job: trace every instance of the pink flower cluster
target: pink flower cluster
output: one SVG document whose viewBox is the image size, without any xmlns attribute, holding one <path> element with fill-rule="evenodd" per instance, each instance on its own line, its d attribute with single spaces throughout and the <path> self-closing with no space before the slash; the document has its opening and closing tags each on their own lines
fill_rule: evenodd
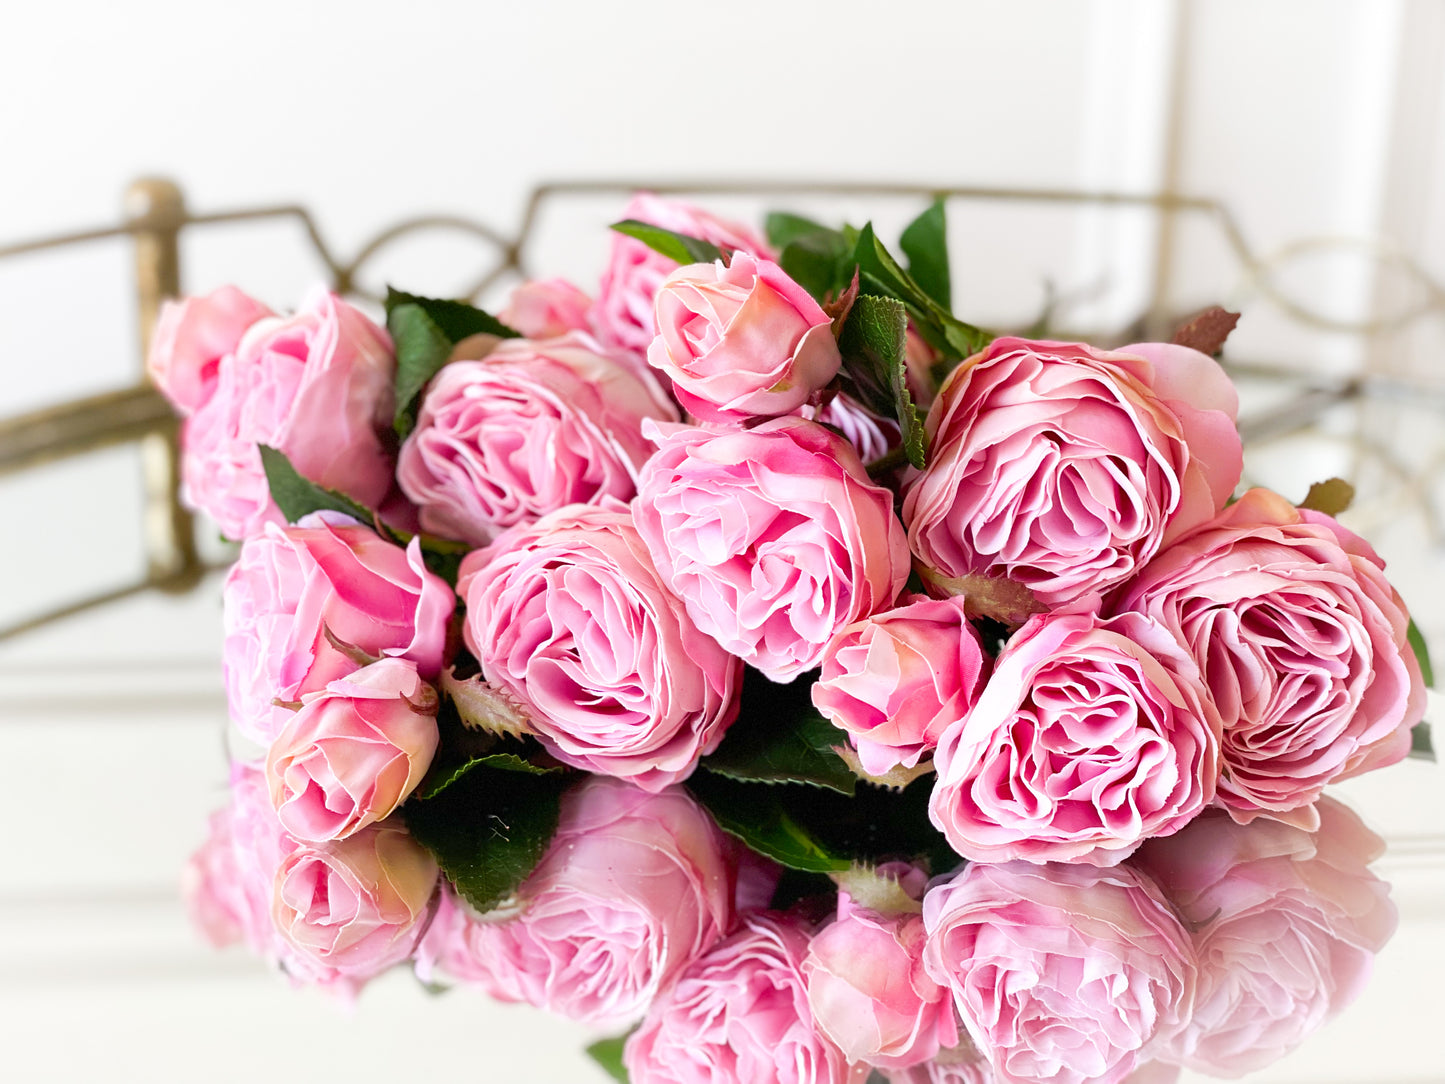
<svg viewBox="0 0 1445 1084">
<path fill-rule="evenodd" d="M 1404 605 L 1370 546 L 1332 519 L 1259 489 L 1232 500 L 1243 470 L 1234 387 L 1213 358 L 1183 345 L 1143 344 L 1107 351 L 1082 344 L 997 337 L 933 386 L 937 336 L 897 319 L 904 382 L 927 408 L 925 465 L 900 469 L 904 428 L 863 405 L 843 325 L 853 296 L 813 298 L 752 231 L 686 206 L 641 195 L 623 214 L 713 244 L 722 258 L 684 266 L 620 233 L 595 298 L 561 279 L 522 283 L 499 318 L 520 336 L 463 338 L 417 396 L 414 425 L 395 424 L 397 361 L 389 334 L 344 300 L 319 292 L 287 318 L 229 287 L 164 309 L 148 365 L 183 416 L 185 495 L 242 545 L 224 588 L 224 674 L 232 721 L 257 754 L 233 767 L 232 797 L 188 871 L 192 909 L 215 942 L 242 940 L 295 979 L 352 990 L 394 964 L 603 1027 L 637 1023 L 623 1058 L 633 1084 L 747 1081 L 856 1084 L 874 1070 L 897 1082 L 1163 1080 L 1174 1066 L 1237 1075 L 1274 1060 L 1354 997 L 1395 921 L 1385 888 L 1366 868 L 1381 844 L 1324 787 L 1404 757 L 1425 699 Z M 776 730 L 764 692 L 744 706 L 748 688 L 798 682 L 835 749 L 813 748 L 874 784 L 923 787 L 931 824 L 965 865 L 927 870 L 913 852 L 839 877 L 839 890 L 773 909 L 779 870 L 719 827 L 694 776 L 741 719 Z M 415 812 L 465 773 L 519 769 L 561 776 L 555 830 L 500 905 L 479 913 L 455 854 L 429 849 Z M 370 522 L 322 509 L 288 523 L 269 492 L 260 446 L 278 449 L 302 478 L 368 509 Z"/>
</svg>

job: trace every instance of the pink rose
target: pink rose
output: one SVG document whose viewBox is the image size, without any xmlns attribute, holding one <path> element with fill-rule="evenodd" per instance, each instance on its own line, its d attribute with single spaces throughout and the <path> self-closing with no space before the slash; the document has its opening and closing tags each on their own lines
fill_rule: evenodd
<svg viewBox="0 0 1445 1084">
<path fill-rule="evenodd" d="M 1004 577 L 1024 584 L 1049 608 L 1118 584 L 1143 566 L 1164 543 L 1214 514 L 1229 497 L 1241 474 L 1241 445 L 1235 425 L 1238 398 L 1227 376 L 1211 358 L 1189 348 L 1147 343 L 1108 353 L 1085 345 L 1001 338 L 953 371 L 928 413 L 929 465 L 907 481 L 903 513 L 913 551 L 926 566 L 945 577 Z"/>
<path fill-rule="evenodd" d="M 589 1024 L 619 1024 L 635 1019 L 674 978 L 730 928 L 734 911 L 734 845 L 687 793 L 678 787 L 655 795 L 613 780 L 593 778 L 564 795 L 560 822 L 546 855 L 520 887 L 504 921 L 495 916 L 475 917 L 462 902 L 449 901 L 426 937 L 420 956 L 423 967 L 481 987 L 503 1001 L 523 1001 Z"/>
<path fill-rule="evenodd" d="M 589 330 L 589 316 L 593 301 L 585 293 L 565 279 L 553 279 L 523 282 L 513 289 L 505 308 L 497 315 L 500 321 L 532 341 L 559 337 L 573 331 Z"/>
<path fill-rule="evenodd" d="M 166 301 L 162 304 L 152 335 L 146 366 L 150 379 L 180 413 L 187 416 L 202 407 L 215 391 L 221 358 L 234 353 L 245 332 L 260 319 L 274 315 L 268 307 L 232 286 L 223 286 L 207 295 Z"/>
<path fill-rule="evenodd" d="M 1219 770 L 1219 721 L 1195 664 L 1163 626 L 1134 614 L 1105 621 L 1090 612 L 1037 615 L 1008 641 L 970 715 L 945 733 L 934 756 L 938 777 L 930 802 L 930 817 L 957 852 L 974 860 L 1076 861 L 1110 866 L 1134 851 L 1145 838 L 1176 832 L 1213 799 Z"/>
<path fill-rule="evenodd" d="M 827 646 L 820 678 L 812 687 L 812 701 L 821 713 L 848 734 L 865 772 L 879 776 L 898 766 L 912 768 L 936 747 L 945 730 L 968 715 L 983 688 L 990 669 L 978 634 L 968 622 L 961 596 L 937 600 L 908 594 L 896 608 L 876 613 L 844 628 Z"/>
<path fill-rule="evenodd" d="M 928 892 L 923 905 L 928 938 L 922 959 L 931 977 L 949 988 L 969 1035 L 989 1060 L 1000 1083 L 1040 1082 L 1118 1084 L 1172 1038 L 1190 1016 L 1196 983 L 1196 962 L 1190 938 L 1155 885 L 1133 869 L 1014 862 L 1000 865 L 974 863 Z"/>
<path fill-rule="evenodd" d="M 1145 844 L 1136 860 L 1151 873 L 1187 923 L 1191 923 L 1201 971 L 1193 1019 L 1171 1046 L 1166 1058 L 1207 1074 L 1234 1077 L 1260 1069 L 1284 1056 L 1361 993 L 1377 954 L 1395 930 L 1398 913 L 1388 897 L 1389 886 L 1369 872 L 1366 865 L 1383 853 L 1384 845 L 1348 808 L 1326 797 L 1319 800 L 1319 831 L 1311 833 L 1265 818 L 1240 827 L 1223 813 L 1207 813 L 1177 835 Z"/>
<path fill-rule="evenodd" d="M 279 933 L 296 952 L 344 981 L 361 982 L 410 957 L 421 934 L 439 874 L 435 858 L 414 840 L 396 819 L 369 826 L 345 839 L 321 844 L 303 844 L 286 856 L 276 875 L 272 914 Z"/>
<path fill-rule="evenodd" d="M 432 760 L 439 740 L 436 718 L 437 692 L 419 678 L 415 662 L 399 658 L 384 658 L 326 686 L 324 691 L 308 694 L 303 705 L 284 726 L 269 749 L 266 766 L 271 799 L 284 828 L 297 839 L 311 841 L 342 839 L 391 814 L 420 782 Z"/>
<path fill-rule="evenodd" d="M 603 342 L 641 355 L 647 350 L 657 333 L 653 302 L 661 283 L 679 264 L 635 239 L 614 232 L 608 265 L 599 285 L 599 297 L 592 316 L 595 331 Z M 746 226 L 722 220 L 686 203 L 641 192 L 630 201 L 620 217 L 641 221 L 710 242 L 722 248 L 739 250 L 769 259 L 773 256 L 765 242 Z"/>
<path fill-rule="evenodd" d="M 828 316 L 818 303 L 774 263 L 738 252 L 729 263 L 697 264 L 680 267 L 661 284 L 656 297 L 657 335 L 646 352 L 649 364 L 669 376 L 681 406 L 700 420 L 714 422 L 742 421 L 751 416 L 777 416 L 793 412 L 835 377 L 842 361 Z"/>
<path fill-rule="evenodd" d="M 684 601 L 695 624 L 725 648 L 776 681 L 788 681 L 820 664 L 825 646 L 843 627 L 893 603 L 910 573 L 904 531 L 892 511 L 892 492 L 870 482 L 854 450 L 841 438 L 814 422 L 786 416 L 747 430 L 716 433 L 701 429 L 676 429 L 643 470 L 632 513 L 663 578 Z"/>
<path fill-rule="evenodd" d="M 530 523 L 547 513 L 573 503 L 598 503 L 607 497 L 628 500 L 635 494 L 637 473 L 654 448 L 641 434 L 642 419 L 676 420 L 677 413 L 651 375 L 643 376 L 604 354 L 589 336 L 576 334 L 542 343 L 507 339 L 481 361 L 457 361 L 442 368 L 423 399 L 416 428 L 402 446 L 396 476 L 401 489 L 420 507 L 420 522 L 427 531 L 483 546 L 508 527 Z"/>
<path fill-rule="evenodd" d="M 252 324 L 232 354 L 221 358 L 213 394 L 186 420 L 183 430 L 183 494 L 190 503 L 211 515 L 227 536 L 241 540 L 258 533 L 265 524 L 284 522 L 271 499 L 257 446 L 264 444 L 283 451 L 300 474 L 322 486 L 342 493 L 371 508 L 381 504 L 392 484 L 392 459 L 382 436 L 392 422 L 394 357 L 389 336 L 363 314 L 334 295 L 318 291 L 291 318 L 267 317 Z"/>
<path fill-rule="evenodd" d="M 248 738 L 268 745 L 293 714 L 273 701 L 295 702 L 356 670 L 358 663 L 326 639 L 327 629 L 341 644 L 350 644 L 370 655 L 401 656 L 414 662 L 423 679 L 435 679 L 443 663 L 447 625 L 456 601 L 449 585 L 426 569 L 417 539 L 403 550 L 345 516 L 323 511 L 288 529 L 269 525 L 263 535 L 247 540 L 223 587 L 223 669 L 232 719 Z"/>
<path fill-rule="evenodd" d="M 529 713 L 532 730 L 554 757 L 589 771 L 624 778 L 653 792 L 690 775 L 701 756 L 715 749 L 737 714 L 742 665 L 695 627 L 682 603 L 662 581 L 625 506 L 565 508 L 504 534 L 489 548 L 468 554 L 460 568 L 458 590 L 467 605 L 464 641 L 479 661 L 486 680 L 517 698 Z"/>
<path fill-rule="evenodd" d="M 1303 828 L 1313 827 L 1311 806 L 1327 783 L 1399 761 L 1410 748 L 1410 727 L 1423 716 L 1425 694 L 1420 669 L 1407 641 L 1408 617 L 1403 602 L 1383 576 L 1383 563 L 1367 543 L 1323 514 L 1297 509 L 1276 494 L 1255 488 L 1201 529 L 1171 545 L 1118 594 L 1113 609 L 1140 611 L 1160 621 L 1186 645 L 1205 675 L 1224 724 L 1219 799 L 1241 823 L 1263 813 L 1296 817 Z"/>
<path fill-rule="evenodd" d="M 801 964 L 808 947 L 810 929 L 799 920 L 761 911 L 744 919 L 740 929 L 692 964 L 672 988 L 657 999 L 640 1028 L 626 1042 L 623 1059 L 632 1084 L 708 1084 L 712 1082 L 769 1082 L 773 1084 L 843 1084 L 852 1078 L 843 1053 L 818 1030 L 809 1008 Z"/>
<path fill-rule="evenodd" d="M 837 919 L 813 936 L 801 969 L 807 983 L 808 1000 L 818 1028 L 838 1046 L 850 1063 L 863 1062 L 880 1068 L 905 1068 L 925 1062 L 958 1043 L 959 1036 L 949 991 L 930 977 L 921 963 L 926 930 L 920 913 L 883 913 L 855 903 L 846 892 L 840 890 Z"/>
</svg>

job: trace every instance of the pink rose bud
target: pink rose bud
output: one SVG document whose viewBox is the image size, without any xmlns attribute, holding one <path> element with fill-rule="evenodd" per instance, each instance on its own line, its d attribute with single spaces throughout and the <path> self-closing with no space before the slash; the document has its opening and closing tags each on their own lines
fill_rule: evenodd
<svg viewBox="0 0 1445 1084">
<path fill-rule="evenodd" d="M 582 291 L 563 278 L 523 282 L 513 290 L 506 306 L 498 315 L 498 319 L 530 340 L 541 340 L 559 337 L 573 331 L 587 331 L 593 301 Z"/>
<path fill-rule="evenodd" d="M 1189 937 L 1156 885 L 1127 865 L 1104 870 L 1090 866 L 1017 863 L 998 865 L 974 863 L 928 892 L 923 905 L 928 938 L 923 957 L 928 974 L 949 989 L 971 1039 L 989 1060 L 1001 1084 L 1053 1082 L 1060 1084 L 1118 1084 L 1169 1042 L 1190 1016 L 1196 983 L 1196 961 Z"/>
<path fill-rule="evenodd" d="M 794 411 L 835 376 L 842 362 L 829 317 L 815 300 L 775 264 L 738 251 L 729 262 L 681 266 L 664 281 L 656 296 L 657 337 L 647 351 L 648 362 L 671 378 L 681 406 L 699 419 L 711 422 L 741 421 L 753 416 L 779 416 Z"/>
<path fill-rule="evenodd" d="M 183 431 L 183 495 L 192 505 L 210 514 L 229 538 L 243 539 L 258 533 L 265 524 L 283 521 L 271 498 L 257 445 L 279 448 L 302 476 L 373 508 L 384 500 L 392 483 L 392 459 L 383 436 L 392 421 L 394 357 L 389 336 L 362 313 L 334 295 L 318 291 L 292 317 L 266 317 L 251 325 L 232 354 L 221 358 L 213 394 L 187 419 Z"/>
<path fill-rule="evenodd" d="M 646 352 L 657 333 L 654 301 L 660 285 L 679 264 L 636 239 L 613 232 L 609 261 L 600 283 L 598 300 L 592 315 L 594 330 L 603 343 L 640 355 Z M 773 255 L 763 239 L 747 227 L 721 219 L 688 204 L 644 193 L 633 196 L 620 218 L 641 221 L 713 243 L 721 248 L 741 250 L 770 260 Z"/>
<path fill-rule="evenodd" d="M 297 839 L 318 842 L 342 839 L 390 815 L 417 786 L 430 765 L 439 741 L 436 719 L 438 700 L 435 690 L 419 678 L 414 661 L 386 657 L 326 686 L 325 691 L 310 694 L 271 744 L 266 766 L 271 798 L 283 827 Z"/>
<path fill-rule="evenodd" d="M 762 912 L 746 917 L 738 930 L 691 965 L 653 1004 L 641 1027 L 628 1038 L 622 1058 L 632 1084 L 710 1084 L 724 1081 L 769 1082 L 773 1084 L 845 1084 L 853 1079 L 843 1053 L 819 1030 L 811 1015 L 801 965 L 808 948 L 810 929 L 798 919 Z"/>
<path fill-rule="evenodd" d="M 447 583 L 427 570 L 415 538 L 404 550 L 343 515 L 322 511 L 289 528 L 270 527 L 245 543 L 223 586 L 223 669 L 232 719 L 246 736 L 267 746 L 293 714 L 275 701 L 295 702 L 356 670 L 359 664 L 337 644 L 352 646 L 369 655 L 401 656 L 413 662 L 423 679 L 436 679 L 443 663 L 447 627 L 456 599 Z"/>
<path fill-rule="evenodd" d="M 1228 499 L 1241 474 L 1243 452 L 1235 425 L 1237 398 L 1228 377 L 1212 358 L 1184 347 L 1148 343 L 1109 353 L 1081 344 L 1035 342 L 1005 337 L 953 370 L 928 413 L 929 464 L 906 481 L 903 515 L 913 551 L 924 565 L 944 577 L 997 576 L 1021 583 L 1049 608 L 1120 583 L 1142 567 L 1164 543 L 1214 514 Z"/>
<path fill-rule="evenodd" d="M 837 919 L 813 936 L 801 968 L 807 982 L 809 1003 L 818 1027 L 840 1048 L 850 1063 L 863 1062 L 879 1068 L 906 1068 L 925 1062 L 958 1043 L 959 1037 L 950 993 L 928 975 L 921 960 L 926 935 L 921 913 L 888 914 L 856 904 L 840 890 Z"/>
<path fill-rule="evenodd" d="M 896 767 L 913 768 L 936 747 L 945 730 L 968 715 L 983 688 L 990 668 L 978 634 L 968 622 L 961 596 L 934 600 L 909 594 L 900 606 L 870 616 L 843 629 L 825 651 L 821 676 L 812 689 L 813 703 L 823 715 L 848 734 L 865 772 L 880 777 Z"/>
<path fill-rule="evenodd" d="M 270 912 L 274 876 L 285 856 L 299 844 L 280 825 L 269 800 L 264 776 L 257 766 L 238 762 L 232 764 L 228 805 L 211 815 L 209 837 L 188 863 L 183 876 L 183 892 L 195 924 L 217 948 L 241 940 L 256 954 L 274 961 L 277 957 L 278 936 Z"/>
<path fill-rule="evenodd" d="M 1389 886 L 1369 872 L 1366 865 L 1383 853 L 1384 843 L 1344 805 L 1325 797 L 1318 802 L 1319 828 L 1313 833 L 1263 818 L 1240 827 L 1222 812 L 1207 812 L 1175 836 L 1146 843 L 1135 860 L 1152 875 L 1193 930 L 1201 971 L 1193 1019 L 1172 1044 L 1165 1058 L 1210 1075 L 1236 1077 L 1262 1069 L 1285 1055 L 1362 993 L 1376 955 L 1395 931 L 1398 913 L 1388 897 Z"/>
<path fill-rule="evenodd" d="M 560 822 L 546 855 L 519 888 L 507 918 L 475 917 L 464 904 L 448 898 L 418 953 L 423 968 L 481 987 L 500 1000 L 525 1002 L 589 1024 L 610 1025 L 633 1021 L 674 978 L 732 926 L 735 885 L 733 845 L 686 792 L 678 787 L 655 795 L 612 780 L 593 778 L 565 795 Z"/>
<path fill-rule="evenodd" d="M 1219 799 L 1241 823 L 1263 814 L 1296 818 L 1302 828 L 1314 827 L 1312 805 L 1326 784 L 1401 760 L 1409 751 L 1411 727 L 1424 716 L 1425 692 L 1420 669 L 1407 639 L 1409 618 L 1401 598 L 1383 576 L 1384 563 L 1366 542 L 1321 513 L 1298 509 L 1276 494 L 1255 488 L 1204 527 L 1170 546 L 1119 593 L 1114 609 L 1143 612 L 1166 626 L 1188 648 L 1204 675 L 1224 723 Z"/>
<path fill-rule="evenodd" d="M 945 733 L 934 756 L 938 779 L 929 802 L 930 818 L 959 854 L 980 861 L 1063 861 L 1113 865 L 1134 851 L 1145 838 L 1177 832 L 1213 799 L 1219 772 L 1219 720 L 1196 666 L 1165 628 L 1136 614 L 1105 621 L 1090 612 L 1037 615 L 1008 641 L 970 715 Z"/>
<path fill-rule="evenodd" d="M 207 295 L 166 301 L 162 304 L 152 335 L 146 366 L 149 377 L 179 412 L 187 416 L 201 408 L 215 392 L 221 358 L 234 353 L 245 332 L 260 319 L 274 315 L 269 308 L 232 286 L 223 286 Z"/>
<path fill-rule="evenodd" d="M 417 425 L 402 447 L 396 477 L 401 488 L 420 508 L 420 522 L 427 531 L 483 546 L 509 527 L 531 523 L 543 515 L 574 503 L 596 504 L 609 497 L 627 501 L 635 494 L 638 472 L 655 448 L 640 432 L 643 419 L 675 420 L 678 414 L 651 374 L 642 375 L 604 353 L 591 337 L 575 334 L 541 343 L 506 340 L 482 360 L 451 362 L 436 376 L 422 402 Z"/>
<path fill-rule="evenodd" d="M 460 568 L 458 590 L 467 607 L 464 641 L 480 662 L 485 679 L 515 697 L 529 713 L 531 729 L 557 759 L 588 771 L 623 778 L 653 792 L 690 776 L 700 757 L 714 750 L 737 714 L 742 665 L 695 627 L 682 603 L 661 580 L 625 506 L 571 506 L 502 535 L 493 546 L 467 555 Z"/>
<path fill-rule="evenodd" d="M 298 954 L 343 980 L 366 981 L 410 956 L 420 936 L 439 873 L 435 859 L 409 835 L 397 820 L 372 825 L 344 840 L 300 846 L 286 857 L 276 875 L 272 917 L 282 937 Z"/>
<path fill-rule="evenodd" d="M 907 580 L 910 562 L 902 528 L 894 514 L 892 492 L 871 482 L 852 447 L 818 423 L 785 416 L 746 430 L 720 432 L 682 428 L 671 433 L 644 469 L 632 514 L 658 568 L 698 627 L 729 651 L 776 681 L 785 682 L 820 664 L 826 644 L 845 626 L 891 604 Z"/>
</svg>

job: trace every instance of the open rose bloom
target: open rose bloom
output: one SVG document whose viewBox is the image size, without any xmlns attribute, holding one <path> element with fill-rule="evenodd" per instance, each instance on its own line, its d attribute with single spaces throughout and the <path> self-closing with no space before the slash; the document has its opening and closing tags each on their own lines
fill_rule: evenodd
<svg viewBox="0 0 1445 1084">
<path fill-rule="evenodd" d="M 391 292 L 384 324 L 323 288 L 283 316 L 231 286 L 163 309 L 146 368 L 183 419 L 185 496 L 242 544 L 222 587 L 223 677 L 234 735 L 231 795 L 184 874 L 189 910 L 213 944 L 240 942 L 292 979 L 352 996 L 390 968 L 595 1027 L 634 1084 L 1162 1084 L 1185 1071 L 1239 1076 L 1273 1063 L 1356 998 L 1397 920 L 1386 886 L 1368 867 L 1383 845 L 1327 788 L 1419 749 L 1425 690 L 1409 614 L 1372 547 L 1331 517 L 1258 488 L 1240 495 L 1239 403 L 1212 336 L 1229 318 L 1190 321 L 1175 340 L 1119 348 L 991 335 L 948 312 L 945 208 L 936 204 L 908 226 L 902 260 L 874 233 L 770 214 L 767 235 L 681 202 L 640 194 L 621 211 L 599 279 L 521 281 L 496 316 L 463 302 Z"/>
</svg>

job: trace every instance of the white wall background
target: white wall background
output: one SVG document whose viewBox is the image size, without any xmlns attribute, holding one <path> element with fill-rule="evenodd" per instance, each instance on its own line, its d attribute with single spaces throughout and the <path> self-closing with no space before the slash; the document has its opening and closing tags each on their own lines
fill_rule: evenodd
<svg viewBox="0 0 1445 1084">
<path fill-rule="evenodd" d="M 141 173 L 175 176 L 197 211 L 301 201 L 344 254 L 394 219 L 424 211 L 457 211 L 510 229 L 533 182 L 565 177 L 862 179 L 1179 192 L 1225 199 L 1254 250 L 1271 255 L 1301 236 L 1380 236 L 1445 282 L 1445 4 L 1438 0 L 982 0 L 877 3 L 473 2 L 97 3 L 0 4 L 0 242 L 114 222 L 126 184 Z M 573 1026 L 460 993 L 429 1000 L 400 975 L 367 991 L 354 1013 L 285 987 L 240 955 L 212 954 L 186 927 L 174 892 L 178 871 L 223 791 L 218 596 L 214 582 L 186 599 L 143 598 L 0 647 L 0 783 L 13 823 L 0 872 L 0 1080 L 241 1081 L 333 1071 L 351 1081 L 431 1072 L 507 1081 L 596 1081 Z M 1445 398 L 1445 321 L 1437 314 L 1371 340 L 1302 327 L 1270 302 L 1206 221 L 1165 228 L 1147 213 L 984 205 L 954 211 L 957 304 L 970 319 L 1025 323 L 1041 304 L 1046 276 L 1063 291 L 1107 287 L 1069 312 L 1082 329 L 1120 327 L 1155 301 L 1175 313 L 1223 299 L 1246 313 L 1230 349 L 1238 358 L 1423 381 Z M 1412 762 L 1350 787 L 1349 796 L 1397 845 L 1381 868 L 1395 883 L 1404 923 L 1361 1004 L 1259 1081 L 1444 1081 L 1445 795 L 1439 768 Z M 128 250 L 119 242 L 0 263 L 0 415 L 131 382 L 137 373 Z M 132 576 L 140 564 L 136 457 L 123 449 L 0 481 L 0 506 L 15 510 L 0 535 L 0 621 Z M 1362 416 L 1396 440 L 1405 479 L 1445 462 L 1445 427 L 1414 397 L 1329 419 L 1341 438 L 1260 448 L 1250 471 L 1290 492 L 1356 464 L 1350 437 Z M 185 244 L 189 288 L 233 281 L 283 307 L 319 272 L 291 226 L 216 229 Z M 1445 576 L 1427 505 L 1366 492 L 1355 521 L 1379 546 L 1444 657 Z M 1338 250 L 1281 265 L 1278 284 L 1332 314 L 1365 319 L 1433 296 L 1417 279 Z M 612 205 L 580 206 L 545 224 L 539 268 L 595 276 Z M 454 289 L 476 250 L 434 238 L 397 254 L 384 271 L 417 291 Z M 853 202 L 839 209 L 899 225 L 911 207 Z M 1416 494 L 1445 507 L 1440 484 L 1415 482 Z"/>
</svg>

